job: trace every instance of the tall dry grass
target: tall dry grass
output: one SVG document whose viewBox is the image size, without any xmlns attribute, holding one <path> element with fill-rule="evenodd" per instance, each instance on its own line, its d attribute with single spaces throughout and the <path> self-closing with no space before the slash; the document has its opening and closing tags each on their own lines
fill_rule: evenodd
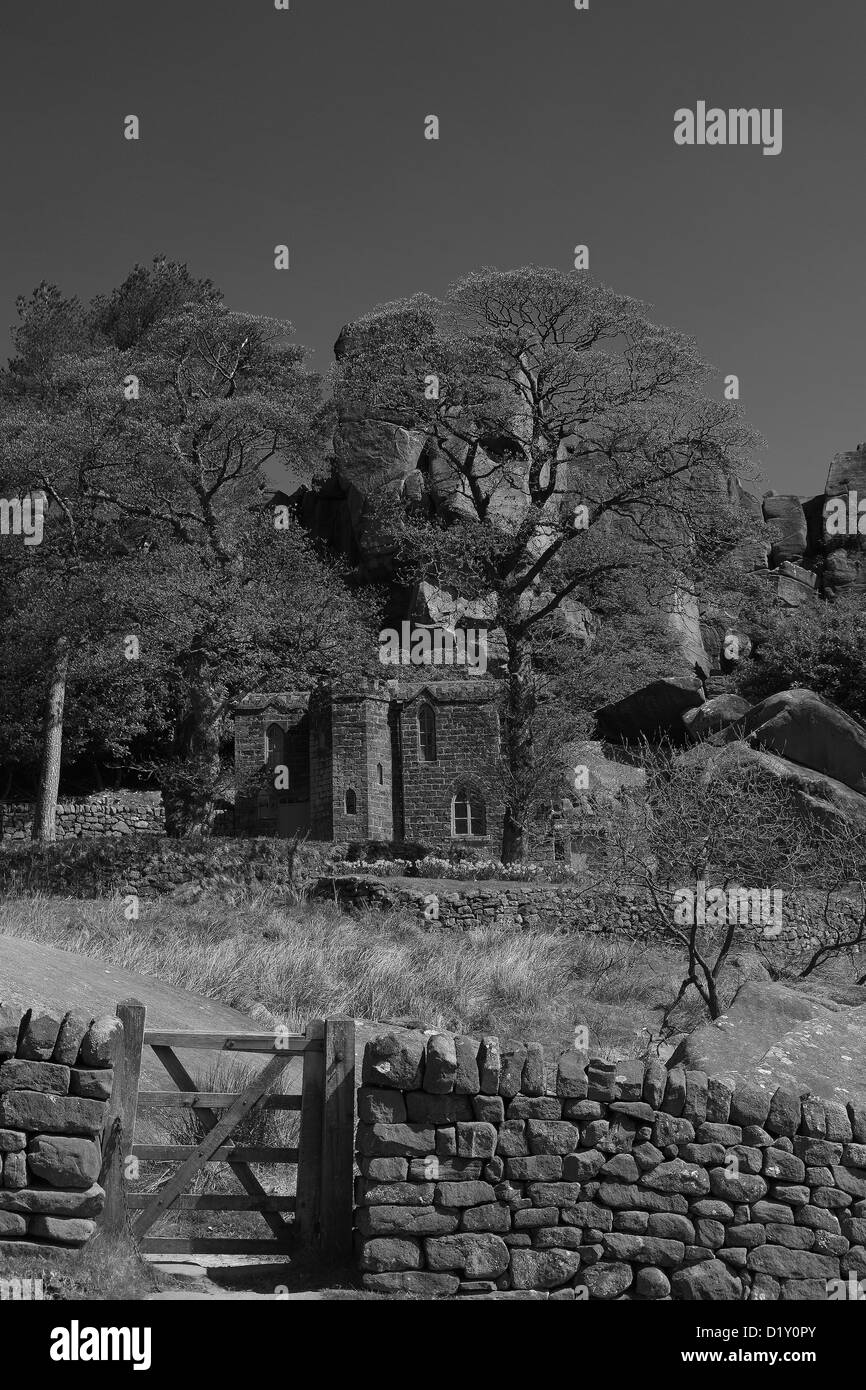
<svg viewBox="0 0 866 1390">
<path fill-rule="evenodd" d="M 217 1000 L 268 1024 L 279 1022 L 301 1031 L 310 1017 L 344 1014 L 370 1021 L 414 1020 L 426 1026 L 473 1033 L 488 1031 L 507 1037 L 528 1036 L 569 1047 L 576 1024 L 588 1024 L 594 1048 L 609 1055 L 633 1055 L 676 982 L 676 961 L 668 950 L 613 937 L 488 929 L 462 933 L 420 926 L 396 913 L 349 917 L 330 903 L 277 903 L 269 893 L 249 894 L 232 906 L 215 899 L 184 905 L 166 898 L 142 904 L 139 921 L 126 921 L 121 897 L 88 901 L 32 896 L 0 902 L 0 934 L 20 935 L 122 967 Z"/>
</svg>

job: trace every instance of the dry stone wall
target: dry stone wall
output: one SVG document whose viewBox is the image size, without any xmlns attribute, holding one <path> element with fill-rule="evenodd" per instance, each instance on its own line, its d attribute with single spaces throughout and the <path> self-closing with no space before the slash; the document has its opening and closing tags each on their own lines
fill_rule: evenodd
<svg viewBox="0 0 866 1390">
<path fill-rule="evenodd" d="M 102 1164 L 102 1135 L 113 1082 L 113 1058 L 121 1022 L 113 1015 L 94 1020 L 71 1012 L 59 1019 L 36 1011 L 25 1012 L 0 1004 L 0 1255 L 31 1251 L 33 1246 L 80 1247 L 92 1236 L 106 1196 L 98 1181 Z"/>
<path fill-rule="evenodd" d="M 842 1287 L 866 1278 L 866 1103 L 827 1103 L 786 1089 L 766 1090 L 651 1061 L 608 1062 L 571 1050 L 551 1067 L 538 1044 L 505 1050 L 496 1039 L 391 1031 L 374 1037 L 365 1048 L 357 1141 L 356 1250 L 365 1288 L 380 1292 L 562 1300 L 819 1300 L 846 1296 Z"/>
<path fill-rule="evenodd" d="M 335 894 L 346 907 L 374 907 L 380 911 L 403 910 L 417 917 L 418 921 L 445 929 L 465 931 L 487 926 L 520 930 L 612 932 L 636 939 L 659 937 L 660 926 L 656 910 L 647 897 L 627 891 L 591 892 L 577 884 L 467 882 L 414 879 L 382 879 L 361 875 L 344 874 L 319 878 L 315 894 L 332 899 Z M 837 929 L 844 929 L 844 936 L 856 934 L 857 904 L 838 901 L 828 914 L 826 895 L 816 892 L 784 893 L 782 930 L 767 932 L 759 925 L 742 925 L 742 941 L 752 938 L 756 945 L 805 947 L 833 936 Z"/>
<path fill-rule="evenodd" d="M 58 803 L 56 815 L 57 837 L 61 839 L 101 837 L 115 838 L 127 835 L 164 834 L 164 810 L 159 793 L 132 793 L 123 794 L 107 793 Z M 0 839 L 13 844 L 30 841 L 34 808 L 30 803 L 7 803 L 0 806 Z"/>
</svg>

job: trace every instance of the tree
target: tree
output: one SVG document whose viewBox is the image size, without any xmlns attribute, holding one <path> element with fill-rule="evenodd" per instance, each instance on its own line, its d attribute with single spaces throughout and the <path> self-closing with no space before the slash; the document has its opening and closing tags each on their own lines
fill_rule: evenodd
<svg viewBox="0 0 866 1390">
<path fill-rule="evenodd" d="M 355 640 L 359 607 L 345 591 L 336 568 L 315 553 L 301 531 L 264 508 L 257 490 L 263 463 L 278 453 L 311 464 L 323 447 L 330 417 L 322 404 L 320 381 L 305 370 L 303 351 L 288 341 L 292 325 L 230 312 L 221 302 L 189 303 L 157 321 L 133 356 L 141 394 L 128 410 L 128 454 L 122 465 L 102 466 L 91 482 L 100 500 L 146 528 L 151 550 L 148 565 L 149 616 L 142 615 L 151 643 L 161 649 L 176 710 L 171 766 L 161 768 L 168 830 L 172 833 L 203 831 L 209 823 L 220 766 L 219 751 L 221 723 L 240 694 L 278 679 L 284 688 L 352 669 L 363 649 Z"/>
<path fill-rule="evenodd" d="M 729 1002 L 723 994 L 723 974 L 734 952 L 745 947 L 763 954 L 777 942 L 785 947 L 785 966 L 804 979 L 828 958 L 858 952 L 866 931 L 866 824 L 839 815 L 823 816 L 813 810 L 797 788 L 745 750 L 742 757 L 704 742 L 683 755 L 667 743 L 652 747 L 645 744 L 640 755 L 647 776 L 645 797 L 630 799 L 604 820 L 605 855 L 598 886 L 612 883 L 640 895 L 656 921 L 659 938 L 674 945 L 683 957 L 684 971 L 677 993 L 664 1012 L 663 1029 L 688 991 L 695 991 L 713 1020 L 723 1014 Z M 792 902 L 809 909 L 820 940 L 802 949 L 781 933 L 793 923 Z M 688 892 L 698 898 L 703 884 L 707 905 L 705 913 L 688 912 Z"/>
<path fill-rule="evenodd" d="M 220 737 L 233 700 L 246 690 L 277 682 L 282 688 L 352 668 L 364 646 L 356 641 L 360 606 L 347 595 L 338 573 L 289 522 L 279 531 L 259 489 L 261 464 L 279 451 L 307 459 L 321 449 L 328 422 L 318 379 L 305 371 L 303 351 L 287 342 L 292 325 L 230 312 L 205 281 L 193 281 L 186 269 L 158 259 L 151 272 L 138 267 L 118 292 L 94 306 L 88 319 L 91 347 L 88 355 L 43 357 L 38 391 L 26 389 L 2 425 L 0 466 L 47 490 L 56 520 L 32 559 L 34 611 L 52 583 L 77 577 L 83 595 L 99 596 L 69 631 L 69 612 L 61 605 L 50 605 L 57 630 L 46 672 L 50 694 L 53 768 L 61 735 L 61 697 L 71 660 L 83 661 L 95 642 L 109 648 L 135 638 L 136 659 L 161 680 L 173 727 L 170 748 L 150 764 L 165 793 L 167 829 L 175 835 L 207 830 L 220 769 Z"/>
<path fill-rule="evenodd" d="M 0 485 L 5 496 L 19 497 L 41 493 L 48 505 L 40 542 L 29 547 L 19 538 L 8 537 L 0 553 L 0 563 L 8 598 L 0 635 L 5 651 L 24 645 L 24 653 L 9 661 L 12 672 L 37 673 L 43 689 L 39 781 L 33 827 L 34 839 L 52 840 L 60 776 L 67 686 L 71 671 L 86 663 L 95 646 L 121 640 L 125 604 L 136 590 L 136 553 L 123 547 L 106 507 L 88 489 L 88 474 L 96 459 L 105 460 L 122 447 L 122 412 L 109 375 L 116 354 L 76 359 L 44 354 L 37 389 L 20 393 L 0 419 Z"/>
<path fill-rule="evenodd" d="M 758 634 L 754 652 L 743 664 L 739 674 L 738 688 L 745 697 L 756 702 L 782 690 L 803 685 L 826 698 L 866 725 L 866 614 L 858 595 L 841 597 L 832 603 L 816 602 L 803 604 L 795 613 L 776 612 L 769 615 Z"/>
<path fill-rule="evenodd" d="M 693 590 L 749 531 L 749 524 L 730 502 L 752 438 L 734 406 L 703 394 L 706 369 L 689 339 L 651 323 L 643 306 L 579 274 L 527 266 L 513 272 L 479 271 L 454 284 L 442 302 L 423 295 L 384 306 L 351 325 L 342 336 L 334 383 L 342 404 L 423 430 L 429 441 L 425 497 L 415 510 L 388 513 L 407 572 L 456 585 L 467 595 L 492 595 L 507 649 L 504 777 L 508 801 L 502 852 L 506 861 L 522 857 L 538 797 L 533 745 L 538 713 L 538 647 L 548 621 L 594 590 L 629 572 L 651 604 L 678 585 Z"/>
</svg>

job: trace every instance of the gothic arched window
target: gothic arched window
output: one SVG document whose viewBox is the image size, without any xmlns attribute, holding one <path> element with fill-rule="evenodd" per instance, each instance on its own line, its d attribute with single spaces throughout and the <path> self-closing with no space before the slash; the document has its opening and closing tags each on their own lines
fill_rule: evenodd
<svg viewBox="0 0 866 1390">
<path fill-rule="evenodd" d="M 357 797 L 354 789 L 348 788 L 345 793 L 345 813 L 348 815 L 355 815 L 357 812 Z"/>
<path fill-rule="evenodd" d="M 267 766 L 272 769 L 285 763 L 284 751 L 285 745 L 285 735 L 283 730 L 277 723 L 272 723 L 267 728 L 265 734 L 265 761 Z"/>
<path fill-rule="evenodd" d="M 451 832 L 453 837 L 465 837 L 482 836 L 486 834 L 486 812 L 483 798 L 476 792 L 461 787 L 453 796 L 451 812 L 452 822 Z"/>
<path fill-rule="evenodd" d="M 436 725 L 434 709 L 429 704 L 424 703 L 419 707 L 418 718 L 419 754 L 421 762 L 435 762 L 437 757 L 436 738 Z"/>
</svg>

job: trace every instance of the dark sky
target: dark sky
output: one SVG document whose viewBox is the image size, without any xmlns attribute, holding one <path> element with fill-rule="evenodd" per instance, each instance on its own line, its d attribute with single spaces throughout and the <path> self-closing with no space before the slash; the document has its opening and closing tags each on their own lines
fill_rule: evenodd
<svg viewBox="0 0 866 1390">
<path fill-rule="evenodd" d="M 768 441 L 761 462 L 769 484 L 780 491 L 820 492 L 831 455 L 866 439 L 866 288 L 861 249 L 866 216 L 866 5 L 848 0 L 590 0 L 589 12 L 576 12 L 572 0 L 290 0 L 289 12 L 275 11 L 272 0 L 6 1 L 0 21 L 2 248 L 0 259 L 0 355 L 7 355 L 15 298 L 45 278 L 85 297 L 116 284 L 135 262 L 163 252 L 214 278 L 235 308 L 290 318 L 324 370 L 341 323 L 378 302 L 423 289 L 439 293 L 451 278 L 484 264 L 507 268 L 530 262 L 570 268 L 576 242 L 590 245 L 591 272 L 617 289 L 651 302 L 657 319 L 691 333 L 719 372 L 740 375 L 743 407 Z M 674 110 L 701 100 L 717 106 L 783 107 L 783 151 L 773 159 L 756 148 L 678 148 L 673 142 Z M 273 246 L 285 241 L 292 252 L 289 272 L 273 269 Z M 139 143 L 123 140 L 123 117 L 132 112 L 142 121 Z M 439 143 L 423 139 L 424 116 L 435 113 L 442 123 Z"/>
</svg>

